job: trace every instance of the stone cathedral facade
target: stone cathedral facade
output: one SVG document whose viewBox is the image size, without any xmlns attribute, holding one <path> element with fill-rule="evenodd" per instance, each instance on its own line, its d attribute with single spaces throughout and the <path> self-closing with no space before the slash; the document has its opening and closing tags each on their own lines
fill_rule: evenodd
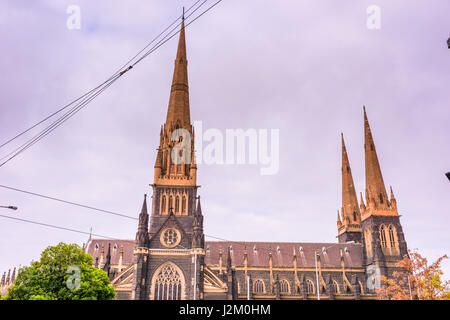
<svg viewBox="0 0 450 320">
<path fill-rule="evenodd" d="M 397 208 L 397 203 L 391 187 L 388 198 L 367 116 L 364 109 L 365 159 L 365 173 L 366 179 L 365 200 L 362 194 L 359 203 L 357 197 L 343 136 L 342 139 L 342 206 L 337 215 L 338 243 L 308 243 L 216 241 L 205 241 L 203 230 L 203 214 L 198 194 L 197 175 L 194 148 L 194 130 L 190 120 L 189 88 L 184 23 L 181 28 L 166 120 L 160 131 L 160 143 L 156 156 L 151 200 L 144 197 L 135 240 L 116 240 L 90 239 L 84 249 L 93 256 L 96 267 L 104 269 L 108 274 L 118 294 L 117 299 L 164 300 L 183 299 L 317 299 L 318 294 L 323 299 L 376 299 L 375 288 L 381 276 L 391 276 L 396 264 L 408 252 Z M 188 148 L 178 148 L 183 144 L 188 144 Z"/>
</svg>

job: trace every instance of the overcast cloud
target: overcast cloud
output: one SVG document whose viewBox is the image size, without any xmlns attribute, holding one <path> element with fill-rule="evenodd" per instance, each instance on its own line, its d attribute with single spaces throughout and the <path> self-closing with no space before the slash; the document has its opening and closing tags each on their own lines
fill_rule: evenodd
<svg viewBox="0 0 450 320">
<path fill-rule="evenodd" d="M 344 133 L 357 192 L 364 191 L 363 120 L 362 105 L 366 106 L 386 186 L 393 186 L 409 248 L 417 248 L 430 259 L 449 252 L 450 183 L 443 174 L 450 170 L 450 52 L 445 43 L 450 35 L 450 2 L 446 0 L 305 1 L 225 0 L 186 30 L 192 120 L 203 120 L 203 128 L 280 129 L 280 167 L 277 175 L 262 176 L 256 165 L 200 165 L 198 174 L 206 234 L 234 240 L 265 241 L 336 242 L 336 212 L 341 207 L 340 132 Z M 195 1 L 90 1 L 86 0 L 20 1 L 7 0 L 0 3 L 0 71 L 0 144 L 104 80 L 178 16 L 183 5 L 188 7 Z M 137 216 L 145 192 L 150 194 L 160 126 L 165 120 L 177 41 L 172 39 L 116 83 L 89 106 L 42 141 L 0 169 L 0 183 L 109 210 Z M 18 205 L 19 211 L 1 210 L 2 214 L 74 228 L 122 239 L 134 239 L 137 222 L 50 201 L 0 188 L 0 205 Z M 61 241 L 82 244 L 87 236 L 0 218 L 0 272 L 38 258 L 42 250 Z M 72 4 L 80 5 L 82 22 L 80 31 L 66 29 L 67 7 Z M 373 3 L 381 7 L 381 30 L 367 30 L 367 7 Z M 450 264 L 445 262 L 447 279 L 450 273 Z M 1 149 L 1 156 L 11 149 Z"/>
</svg>

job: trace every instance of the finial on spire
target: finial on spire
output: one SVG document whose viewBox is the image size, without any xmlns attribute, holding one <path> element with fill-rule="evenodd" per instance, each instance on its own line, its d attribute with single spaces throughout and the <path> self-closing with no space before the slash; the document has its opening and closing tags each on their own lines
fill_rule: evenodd
<svg viewBox="0 0 450 320">
<path fill-rule="evenodd" d="M 183 5 L 182 18 L 183 23 L 185 19 L 185 9 Z"/>
<path fill-rule="evenodd" d="M 363 197 L 362 192 L 360 192 L 360 206 L 361 208 L 365 207 L 365 205 Z"/>
<path fill-rule="evenodd" d="M 393 191 L 392 186 L 390 186 L 390 204 L 392 209 L 397 210 L 397 204 Z"/>
<path fill-rule="evenodd" d="M 196 214 L 201 215 L 202 215 L 202 211 L 201 207 L 200 196 L 198 196 L 198 198 L 196 210 Z"/>
<path fill-rule="evenodd" d="M 394 198 L 394 195 L 392 186 L 390 186 L 391 199 L 392 198 Z"/>
<path fill-rule="evenodd" d="M 144 199 L 141 211 L 140 216 L 143 215 L 144 215 L 144 216 L 148 214 L 147 207 L 147 202 L 146 197 L 147 199 L 147 194 L 144 194 Z"/>
</svg>

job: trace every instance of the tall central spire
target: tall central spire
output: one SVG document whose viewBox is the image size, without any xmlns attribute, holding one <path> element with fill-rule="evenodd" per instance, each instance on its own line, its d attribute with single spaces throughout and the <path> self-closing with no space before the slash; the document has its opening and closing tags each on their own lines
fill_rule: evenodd
<svg viewBox="0 0 450 320">
<path fill-rule="evenodd" d="M 160 134 L 160 144 L 158 150 L 154 168 L 155 168 L 154 183 L 161 185 L 185 185 L 196 186 L 196 172 L 195 155 L 194 151 L 195 141 L 194 130 L 191 124 L 190 113 L 188 76 L 185 32 L 184 13 L 183 13 L 176 57 L 167 113 L 165 124 L 162 126 Z M 164 207 L 164 212 L 168 212 L 168 207 Z"/>
<path fill-rule="evenodd" d="M 170 95 L 168 110 L 166 120 L 166 130 L 177 124 L 181 128 L 190 129 L 190 113 L 189 98 L 188 75 L 187 69 L 186 46 L 185 36 L 184 15 L 183 16 L 175 64 L 173 78 Z"/>
<path fill-rule="evenodd" d="M 364 145 L 365 151 L 365 165 L 366 187 L 366 199 L 368 204 L 373 203 L 377 207 L 388 207 L 388 198 L 379 163 L 371 131 L 366 112 L 365 107 L 364 108 L 364 125 L 365 141 Z"/>
</svg>

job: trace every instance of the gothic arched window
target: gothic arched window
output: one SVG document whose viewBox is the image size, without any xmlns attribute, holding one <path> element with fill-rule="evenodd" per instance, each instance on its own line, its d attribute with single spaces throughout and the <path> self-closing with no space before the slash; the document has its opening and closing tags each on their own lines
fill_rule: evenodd
<svg viewBox="0 0 450 320">
<path fill-rule="evenodd" d="M 253 289 L 254 293 L 259 294 L 263 294 L 264 292 L 264 282 L 261 280 L 259 279 L 255 281 L 253 285 Z"/>
<path fill-rule="evenodd" d="M 153 300 L 181 300 L 184 287 L 184 283 L 182 275 L 180 270 L 176 266 L 171 263 L 167 263 L 155 273 L 153 283 Z"/>
<path fill-rule="evenodd" d="M 353 220 L 356 221 L 357 221 L 357 215 L 355 210 L 353 213 Z"/>
<path fill-rule="evenodd" d="M 380 203 L 383 204 L 383 195 L 380 193 L 379 195 Z"/>
<path fill-rule="evenodd" d="M 179 213 L 180 205 L 180 200 L 178 195 L 176 196 L 175 205 L 175 212 L 178 213 Z"/>
<path fill-rule="evenodd" d="M 183 196 L 182 201 L 182 212 L 185 213 L 186 211 L 186 196 Z"/>
<path fill-rule="evenodd" d="M 380 235 L 381 245 L 383 248 L 387 247 L 386 236 L 386 229 L 385 225 L 381 225 L 380 230 Z"/>
<path fill-rule="evenodd" d="M 283 293 L 288 293 L 290 292 L 290 288 L 289 283 L 286 279 L 282 279 L 281 281 L 280 279 L 280 292 Z"/>
<path fill-rule="evenodd" d="M 395 248 L 397 247 L 396 234 L 395 227 L 392 225 L 390 225 L 388 229 L 389 233 L 390 245 L 390 247 Z"/>
<path fill-rule="evenodd" d="M 307 293 L 309 294 L 313 294 L 315 290 L 314 287 L 314 285 L 311 279 L 310 281 L 309 278 L 306 282 L 307 287 L 306 290 L 307 288 Z"/>
<path fill-rule="evenodd" d="M 161 205 L 161 211 L 163 214 L 166 210 L 166 196 L 164 195 L 162 196 Z"/>
</svg>

